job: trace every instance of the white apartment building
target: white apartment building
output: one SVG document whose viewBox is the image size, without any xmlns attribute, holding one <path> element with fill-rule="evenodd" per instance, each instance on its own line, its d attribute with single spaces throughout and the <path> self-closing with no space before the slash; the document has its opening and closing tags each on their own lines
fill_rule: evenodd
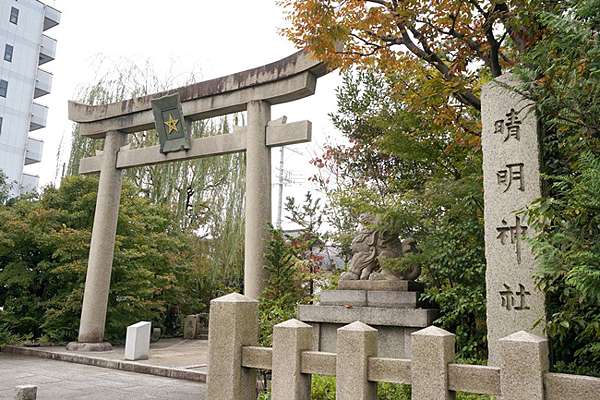
<svg viewBox="0 0 600 400">
<path fill-rule="evenodd" d="M 39 177 L 24 172 L 24 166 L 42 161 L 43 141 L 29 137 L 29 133 L 46 127 L 48 108 L 35 100 L 50 93 L 52 85 L 52 74 L 43 70 L 42 66 L 55 58 L 56 40 L 45 35 L 45 31 L 59 24 L 61 15 L 59 11 L 37 0 L 0 0 L 0 168 L 12 184 L 12 194 L 16 195 L 37 189 Z"/>
</svg>

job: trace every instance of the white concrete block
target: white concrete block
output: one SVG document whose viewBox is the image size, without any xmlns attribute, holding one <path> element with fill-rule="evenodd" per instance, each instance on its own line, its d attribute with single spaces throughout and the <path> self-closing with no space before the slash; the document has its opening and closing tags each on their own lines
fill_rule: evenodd
<svg viewBox="0 0 600 400">
<path fill-rule="evenodd" d="M 127 331 L 125 353 L 125 360 L 139 360 L 148 359 L 149 355 L 151 328 L 151 322 L 142 321 L 127 327 Z"/>
</svg>

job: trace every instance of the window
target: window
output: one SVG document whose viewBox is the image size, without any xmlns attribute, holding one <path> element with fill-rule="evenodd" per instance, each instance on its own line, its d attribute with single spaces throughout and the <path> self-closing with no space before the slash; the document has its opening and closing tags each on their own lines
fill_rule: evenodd
<svg viewBox="0 0 600 400">
<path fill-rule="evenodd" d="M 12 62 L 13 56 L 13 52 L 14 48 L 12 45 L 6 44 L 5 49 L 4 56 L 4 60 L 8 62 Z"/>
<path fill-rule="evenodd" d="M 4 97 L 5 98 L 7 97 L 8 81 L 4 80 L 0 80 L 0 97 Z"/>
<path fill-rule="evenodd" d="M 19 13 L 19 9 L 12 7 L 11 9 L 10 18 L 10 22 L 16 25 L 18 23 Z"/>
</svg>

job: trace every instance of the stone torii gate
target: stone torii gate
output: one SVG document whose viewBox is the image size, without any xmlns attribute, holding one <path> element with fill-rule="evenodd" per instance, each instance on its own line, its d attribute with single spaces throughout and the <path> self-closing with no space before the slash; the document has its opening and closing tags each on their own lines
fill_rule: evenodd
<svg viewBox="0 0 600 400">
<path fill-rule="evenodd" d="M 110 344 L 104 342 L 104 334 L 122 179 L 122 170 L 126 168 L 246 151 L 245 261 L 244 270 L 244 286 L 247 297 L 258 298 L 264 284 L 263 257 L 266 226 L 271 220 L 271 169 L 270 148 L 311 141 L 311 123 L 307 121 L 286 124 L 285 118 L 271 122 L 271 106 L 300 99 L 314 94 L 318 78 L 329 72 L 323 63 L 316 61 L 303 50 L 279 61 L 256 68 L 169 91 L 109 104 L 93 106 L 69 101 L 69 119 L 79 124 L 81 135 L 94 139 L 105 139 L 104 150 L 95 156 L 81 160 L 79 173 L 84 174 L 100 172 L 100 176 L 78 340 L 69 344 L 68 349 L 98 351 L 110 349 Z M 162 154 L 160 145 L 131 150 L 127 144 L 127 135 L 154 128 L 155 121 L 151 101 L 175 94 L 179 95 L 182 117 L 188 122 L 247 110 L 247 126 L 225 135 L 191 139 L 189 149 Z"/>
</svg>

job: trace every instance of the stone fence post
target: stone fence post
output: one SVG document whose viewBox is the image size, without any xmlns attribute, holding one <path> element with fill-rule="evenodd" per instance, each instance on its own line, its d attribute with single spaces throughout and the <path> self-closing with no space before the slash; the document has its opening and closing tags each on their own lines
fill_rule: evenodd
<svg viewBox="0 0 600 400">
<path fill-rule="evenodd" d="M 549 352 L 547 339 L 532 334 L 524 331 L 519 331 L 499 340 L 501 368 L 501 386 L 502 400 L 544 400 L 544 375 L 549 369 Z"/>
<path fill-rule="evenodd" d="M 208 398 L 212 400 L 256 400 L 256 370 L 242 367 L 242 346 L 254 346 L 258 344 L 258 301 L 239 294 L 234 293 L 210 301 L 209 330 L 208 385 Z"/>
<path fill-rule="evenodd" d="M 417 400 L 452 400 L 456 397 L 453 391 L 448 390 L 448 364 L 454 362 L 455 354 L 455 335 L 444 330 L 434 326 L 429 327 L 412 333 L 412 360 L 411 369 L 412 391 L 412 399 Z"/>
<path fill-rule="evenodd" d="M 336 400 L 376 400 L 376 383 L 368 381 L 368 357 L 377 357 L 377 330 L 359 321 L 356 321 L 337 330 L 337 341 L 336 346 L 337 350 L 336 371 Z"/>
<path fill-rule="evenodd" d="M 312 350 L 313 340 L 313 331 L 311 326 L 295 319 L 291 319 L 282 323 L 275 325 L 273 329 L 272 372 L 272 399 L 300 400 L 311 400 L 311 374 L 301 374 L 301 355 L 303 351 L 308 351 Z"/>
</svg>

